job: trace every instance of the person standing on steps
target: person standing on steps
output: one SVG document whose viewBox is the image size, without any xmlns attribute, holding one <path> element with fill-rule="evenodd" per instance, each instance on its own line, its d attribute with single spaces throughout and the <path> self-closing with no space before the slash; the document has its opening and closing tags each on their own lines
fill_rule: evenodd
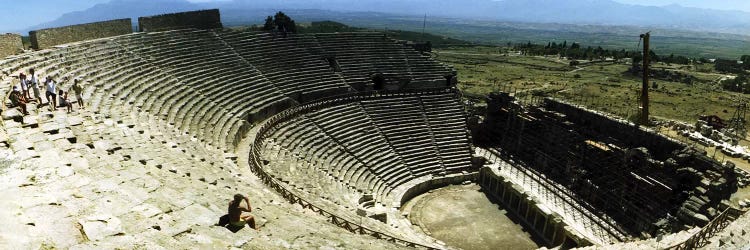
<svg viewBox="0 0 750 250">
<path fill-rule="evenodd" d="M 24 98 L 28 101 L 32 98 L 30 98 L 30 93 L 29 91 L 31 86 L 30 85 L 28 80 L 27 79 L 25 74 L 21 73 L 20 72 L 19 77 L 21 89 L 21 93 Z"/>
<path fill-rule="evenodd" d="M 84 104 L 82 96 L 83 89 L 79 84 L 79 79 L 77 78 L 74 79 L 74 83 L 71 87 L 76 97 L 79 108 L 83 109 L 84 108 Z"/>
<path fill-rule="evenodd" d="M 249 224 L 252 229 L 259 230 L 256 226 L 254 216 L 250 213 L 252 210 L 249 199 L 241 194 L 235 194 L 232 201 L 229 202 L 228 211 L 229 219 L 229 223 L 233 226 L 242 227 L 246 224 Z M 244 206 L 242 201 L 244 201 Z"/>
<path fill-rule="evenodd" d="M 57 99 L 56 88 L 56 84 L 52 78 L 53 77 L 47 77 L 46 84 L 45 82 L 46 88 L 46 94 L 45 96 L 47 100 L 48 105 L 50 105 L 50 111 L 54 111 L 57 107 Z"/>
<path fill-rule="evenodd" d="M 29 71 L 29 76 L 28 82 L 31 86 L 32 89 L 34 93 L 35 99 L 37 101 L 37 105 L 40 105 L 41 103 L 40 89 L 38 79 L 33 68 L 32 67 Z"/>
</svg>

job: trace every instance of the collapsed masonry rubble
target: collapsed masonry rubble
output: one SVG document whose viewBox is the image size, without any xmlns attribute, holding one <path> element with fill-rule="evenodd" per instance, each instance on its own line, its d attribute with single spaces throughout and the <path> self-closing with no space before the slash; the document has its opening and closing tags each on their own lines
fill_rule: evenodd
<svg viewBox="0 0 750 250">
<path fill-rule="evenodd" d="M 482 123 L 476 128 L 474 141 L 481 147 L 497 148 L 538 171 L 548 178 L 572 190 L 582 206 L 587 206 L 614 219 L 622 232 L 635 237 L 648 238 L 652 236 L 680 231 L 691 226 L 703 226 L 719 213 L 722 202 L 737 190 L 737 176 L 732 163 L 721 164 L 707 157 L 706 153 L 625 121 L 615 119 L 602 114 L 553 99 L 545 99 L 540 106 L 522 107 L 507 93 L 489 95 L 487 115 Z"/>
</svg>

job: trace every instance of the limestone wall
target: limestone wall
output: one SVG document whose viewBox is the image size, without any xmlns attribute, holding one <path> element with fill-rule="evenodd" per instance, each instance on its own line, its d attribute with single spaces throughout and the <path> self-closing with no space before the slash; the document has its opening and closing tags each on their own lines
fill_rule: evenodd
<svg viewBox="0 0 750 250">
<path fill-rule="evenodd" d="M 490 195 L 504 204 L 504 207 L 520 218 L 526 229 L 530 229 L 531 233 L 535 234 L 546 241 L 547 247 L 559 247 L 562 249 L 569 249 L 575 247 L 593 245 L 590 241 L 576 232 L 572 226 L 566 224 L 561 216 L 551 211 L 544 205 L 512 182 L 501 175 L 494 172 L 488 167 L 480 169 L 478 176 L 478 182 L 486 194 Z"/>
<path fill-rule="evenodd" d="M 16 54 L 22 51 L 23 47 L 21 35 L 8 33 L 9 34 L 0 34 L 0 58 L 3 58 L 12 55 Z"/>
<path fill-rule="evenodd" d="M 138 21 L 139 25 L 139 31 L 144 32 L 162 31 L 188 28 L 209 29 L 222 28 L 223 26 L 221 22 L 219 10 L 217 9 L 212 9 L 210 10 L 204 10 L 158 15 L 157 16 L 139 17 Z"/>
<path fill-rule="evenodd" d="M 30 31 L 31 47 L 35 49 L 45 49 L 56 45 L 74 42 L 127 34 L 133 32 L 131 18 L 121 19 L 99 22 L 68 26 Z"/>
<path fill-rule="evenodd" d="M 654 157 L 660 160 L 665 160 L 670 154 L 676 150 L 684 148 L 679 142 L 651 131 L 646 130 L 634 124 L 608 117 L 595 111 L 579 107 L 554 99 L 545 99 L 545 108 L 564 114 L 567 118 L 574 122 L 585 126 L 589 129 L 596 130 L 600 133 L 604 134 L 608 134 L 628 145 L 637 145 L 646 147 Z"/>
<path fill-rule="evenodd" d="M 478 174 L 475 172 L 467 174 L 457 174 L 445 176 L 432 176 L 416 179 L 403 185 L 393 192 L 396 193 L 395 197 L 400 197 L 400 202 L 394 201 L 393 207 L 399 207 L 405 204 L 410 200 L 420 195 L 435 189 L 441 188 L 450 185 L 454 185 L 462 183 L 466 181 L 476 181 Z"/>
</svg>

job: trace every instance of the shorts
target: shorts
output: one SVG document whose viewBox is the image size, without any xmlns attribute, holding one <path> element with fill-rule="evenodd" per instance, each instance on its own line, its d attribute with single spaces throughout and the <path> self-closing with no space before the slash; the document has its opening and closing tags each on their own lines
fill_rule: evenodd
<svg viewBox="0 0 750 250">
<path fill-rule="evenodd" d="M 50 96 L 53 98 L 56 98 L 57 96 L 58 95 L 52 92 L 47 91 L 46 94 L 47 97 L 51 97 Z"/>
</svg>

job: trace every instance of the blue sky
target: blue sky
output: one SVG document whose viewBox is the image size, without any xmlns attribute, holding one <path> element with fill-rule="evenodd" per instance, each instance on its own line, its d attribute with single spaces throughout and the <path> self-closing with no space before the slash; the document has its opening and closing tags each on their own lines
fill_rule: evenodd
<svg viewBox="0 0 750 250">
<path fill-rule="evenodd" d="M 10 31 L 23 29 L 35 25 L 47 22 L 54 20 L 63 14 L 74 11 L 84 10 L 97 4 L 109 2 L 111 0 L 0 0 L 0 5 L 3 6 L 4 12 L 0 17 L 0 31 Z M 191 2 L 205 2 L 218 1 L 220 0 L 187 0 Z"/>
<path fill-rule="evenodd" d="M 20 30 L 35 25 L 53 20 L 65 13 L 79 10 L 83 10 L 99 3 L 107 2 L 110 0 L 0 0 L 4 9 L 4 14 L 0 16 L 0 31 L 9 31 Z M 750 12 L 750 0 L 615 0 L 615 1 L 628 4 L 651 5 L 659 6 L 673 4 L 679 4 L 684 6 L 728 10 L 741 10 Z M 229 1 L 227 0 L 190 0 L 188 1 L 195 2 Z"/>
</svg>

